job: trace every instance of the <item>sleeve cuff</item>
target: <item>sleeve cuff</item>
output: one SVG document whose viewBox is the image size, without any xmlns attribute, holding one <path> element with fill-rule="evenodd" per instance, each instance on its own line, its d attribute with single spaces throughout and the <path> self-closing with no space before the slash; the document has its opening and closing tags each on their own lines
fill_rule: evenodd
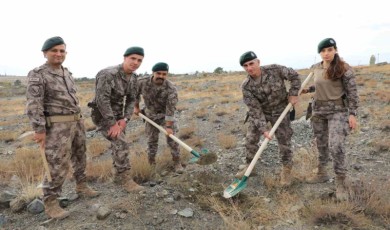
<svg viewBox="0 0 390 230">
<path fill-rule="evenodd" d="M 34 131 L 37 133 L 45 133 L 46 131 L 46 130 L 45 126 L 38 126 L 34 128 Z"/>
<path fill-rule="evenodd" d="M 349 115 L 357 116 L 357 111 L 355 110 L 350 110 L 349 113 Z"/>
<path fill-rule="evenodd" d="M 299 90 L 290 90 L 289 92 L 289 96 L 298 96 L 298 94 Z"/>
<path fill-rule="evenodd" d="M 174 117 L 172 116 L 165 116 L 165 121 L 170 121 L 174 122 Z"/>
</svg>

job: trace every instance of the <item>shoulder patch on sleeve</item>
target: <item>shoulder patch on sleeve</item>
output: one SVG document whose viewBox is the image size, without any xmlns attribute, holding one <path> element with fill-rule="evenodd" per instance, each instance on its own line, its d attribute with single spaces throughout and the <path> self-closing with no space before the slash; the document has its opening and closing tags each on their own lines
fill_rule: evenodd
<svg viewBox="0 0 390 230">
<path fill-rule="evenodd" d="M 39 82 L 40 80 L 40 78 L 36 77 L 30 77 L 29 80 L 29 82 Z"/>
</svg>

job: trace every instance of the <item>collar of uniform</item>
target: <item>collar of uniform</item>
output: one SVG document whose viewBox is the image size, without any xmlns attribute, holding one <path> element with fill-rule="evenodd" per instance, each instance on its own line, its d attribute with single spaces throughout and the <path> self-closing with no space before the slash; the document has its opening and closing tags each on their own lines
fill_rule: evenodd
<svg viewBox="0 0 390 230">
<path fill-rule="evenodd" d="M 124 72 L 123 65 L 121 64 L 117 66 L 119 67 L 118 70 L 119 74 L 122 79 L 126 81 L 129 81 L 130 78 L 129 79 L 126 77 L 126 73 Z M 131 78 L 131 76 L 135 74 L 133 73 L 131 73 L 130 76 Z"/>
<path fill-rule="evenodd" d="M 327 69 L 327 67 L 324 67 L 323 61 L 320 62 L 320 67 L 323 69 Z"/>
<path fill-rule="evenodd" d="M 62 64 L 60 69 L 55 69 L 51 67 L 47 62 L 45 65 L 48 70 L 48 72 L 54 75 L 61 76 L 61 77 L 65 76 L 65 68 L 63 68 Z"/>
</svg>

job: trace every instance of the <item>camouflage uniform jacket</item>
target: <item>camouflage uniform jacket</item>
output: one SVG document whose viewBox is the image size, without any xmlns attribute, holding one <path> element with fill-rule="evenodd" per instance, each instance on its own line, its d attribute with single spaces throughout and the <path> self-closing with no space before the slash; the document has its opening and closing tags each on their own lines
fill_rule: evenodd
<svg viewBox="0 0 390 230">
<path fill-rule="evenodd" d="M 96 105 L 103 119 L 103 124 L 106 126 L 111 126 L 115 124 L 117 120 L 124 118 L 130 119 L 133 112 L 134 100 L 136 88 L 137 75 L 134 73 L 131 74 L 130 78 L 127 78 L 122 66 L 122 64 L 110 67 L 109 67 L 99 71 L 96 77 L 96 82 L 95 97 L 93 101 Z M 124 99 L 126 96 L 126 101 L 124 104 Z"/>
<path fill-rule="evenodd" d="M 266 131 L 266 121 L 264 113 L 271 114 L 280 114 L 288 104 L 288 96 L 297 96 L 299 91 L 301 82 L 299 78 L 299 74 L 294 70 L 281 65 L 273 64 L 274 65 L 261 66 L 261 78 L 255 81 L 252 77 L 248 75 L 241 85 L 243 95 L 243 99 L 249 110 L 248 113 L 250 118 L 254 124 L 262 133 Z M 285 80 L 291 81 L 291 86 L 288 93 L 284 81 Z"/>
<path fill-rule="evenodd" d="M 359 100 L 356 83 L 354 71 L 353 71 L 352 67 L 348 66 L 348 68 L 343 77 L 336 81 L 341 81 L 346 101 L 346 105 L 350 114 L 356 114 L 359 104 Z M 329 106 L 321 107 L 321 111 L 318 111 L 318 107 L 316 106 L 314 101 L 314 113 L 318 113 L 327 114 L 345 110 L 344 106 Z M 322 66 L 322 62 L 318 63 L 313 65 L 312 64 L 311 69 L 314 73 L 314 78 L 323 76 L 325 70 Z M 309 92 L 315 92 L 316 88 L 315 85 L 309 88 Z"/>
<path fill-rule="evenodd" d="M 28 80 L 26 95 L 27 99 L 26 108 L 26 113 L 28 116 L 33 129 L 36 132 L 44 132 L 46 123 L 45 116 L 62 115 L 67 115 L 80 113 L 79 101 L 76 95 L 76 86 L 71 72 L 69 72 L 67 68 L 63 67 L 58 70 L 52 69 L 47 63 L 30 71 L 27 76 Z"/>
<path fill-rule="evenodd" d="M 159 86 L 152 82 L 152 76 L 146 76 L 139 79 L 137 83 L 136 103 L 140 103 L 140 96 L 141 94 L 146 108 L 147 113 L 151 119 L 159 119 L 165 117 L 165 121 L 175 121 L 174 116 L 178 99 L 177 89 L 171 81 L 165 80 L 163 84 Z"/>
</svg>

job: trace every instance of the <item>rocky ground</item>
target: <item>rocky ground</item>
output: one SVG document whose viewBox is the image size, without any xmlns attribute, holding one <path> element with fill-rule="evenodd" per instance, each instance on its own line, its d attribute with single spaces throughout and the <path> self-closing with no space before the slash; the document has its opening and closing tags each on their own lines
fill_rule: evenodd
<svg viewBox="0 0 390 230">
<path fill-rule="evenodd" d="M 44 212 L 33 214 L 26 208 L 19 212 L 15 213 L 5 206 L 0 206 L 0 228 L 7 229 L 234 229 L 238 228 L 247 229 L 389 229 L 389 217 L 375 219 L 369 227 L 353 228 L 353 224 L 341 221 L 336 223 L 314 222 L 308 217 L 307 208 L 313 200 L 327 200 L 331 202 L 334 195 L 334 180 L 321 184 L 310 185 L 303 182 L 306 176 L 311 175 L 315 164 L 316 155 L 313 144 L 310 123 L 302 117 L 293 122 L 294 133 L 293 137 L 294 163 L 293 173 L 296 179 L 293 185 L 287 188 L 278 187 L 279 174 L 281 166 L 275 140 L 271 141 L 257 163 L 254 171 L 257 175 L 250 178 L 246 189 L 232 199 L 225 199 L 222 195 L 225 188 L 232 183 L 234 175 L 244 162 L 244 139 L 247 126 L 243 124 L 246 108 L 241 100 L 222 104 L 208 105 L 207 110 L 211 113 L 199 118 L 193 115 L 202 108 L 204 100 L 191 98 L 179 102 L 189 104 L 178 113 L 180 128 L 193 126 L 195 130 L 194 136 L 202 138 L 203 146 L 194 148 L 199 151 L 203 148 L 218 155 L 218 160 L 214 164 L 204 166 L 189 164 L 183 174 L 177 174 L 173 172 L 163 173 L 142 184 L 147 190 L 137 193 L 129 194 L 110 181 L 102 182 L 90 181 L 91 186 L 100 191 L 101 195 L 97 198 L 91 199 L 79 198 L 74 192 L 74 182 L 70 179 L 66 181 L 63 190 L 63 204 L 71 213 L 70 217 L 61 221 L 49 221 Z M 388 140 L 390 126 L 373 122 L 376 118 L 363 105 L 359 110 L 359 129 L 347 138 L 347 164 L 351 180 L 367 180 L 374 185 L 383 185 L 390 184 L 390 174 L 389 170 L 390 158 L 388 147 L 375 145 L 372 141 L 382 137 Z M 235 137 L 235 146 L 229 149 L 222 148 L 218 134 L 231 135 Z M 10 195 L 17 194 L 18 186 L 12 183 L 1 183 L 0 193 Z M 12 152 L 11 143 L 2 143 L 1 160 L 11 156 L 6 153 Z M 138 118 L 127 127 L 129 133 L 144 125 Z M 218 116 L 210 114 L 217 109 L 224 109 L 228 111 L 232 107 L 236 108 L 233 112 Z M 160 154 L 166 147 L 165 141 L 160 141 Z M 145 141 L 142 137 L 138 144 L 145 147 Z M 389 107 L 388 103 L 377 104 L 378 109 L 382 106 Z M 282 196 L 289 205 L 279 202 Z M 328 171 L 332 173 L 332 165 L 330 161 Z M 100 135 L 90 131 L 88 135 Z M 101 157 L 109 157 L 108 151 Z"/>
</svg>

